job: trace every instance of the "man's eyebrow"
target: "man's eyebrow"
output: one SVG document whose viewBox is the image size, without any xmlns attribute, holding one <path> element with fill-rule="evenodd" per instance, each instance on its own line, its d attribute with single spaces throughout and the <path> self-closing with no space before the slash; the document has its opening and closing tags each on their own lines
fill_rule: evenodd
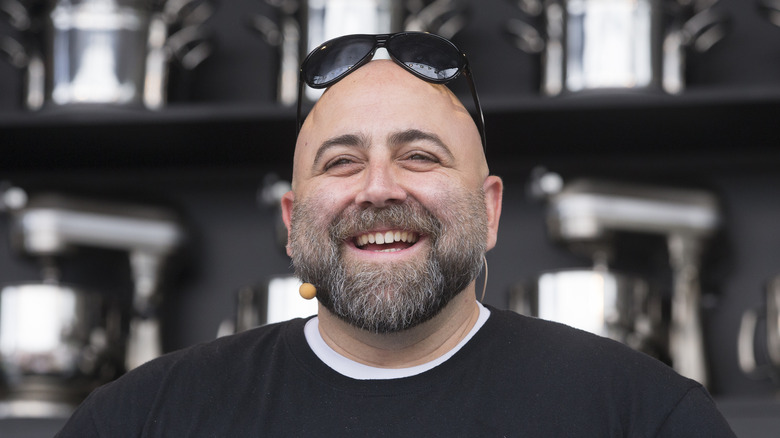
<svg viewBox="0 0 780 438">
<path fill-rule="evenodd" d="M 442 150 L 447 155 L 449 159 L 454 160 L 454 156 L 447 145 L 439 136 L 434 133 L 424 131 L 416 129 L 410 129 L 394 133 L 389 138 L 389 144 L 394 147 L 410 143 L 421 140 L 428 141 L 432 143 Z"/>
<path fill-rule="evenodd" d="M 343 146 L 363 148 L 368 148 L 369 143 L 364 136 L 357 134 L 346 134 L 328 139 L 323 142 L 318 149 L 313 162 L 313 166 L 316 167 L 324 154 L 328 149 L 338 146 Z"/>
</svg>

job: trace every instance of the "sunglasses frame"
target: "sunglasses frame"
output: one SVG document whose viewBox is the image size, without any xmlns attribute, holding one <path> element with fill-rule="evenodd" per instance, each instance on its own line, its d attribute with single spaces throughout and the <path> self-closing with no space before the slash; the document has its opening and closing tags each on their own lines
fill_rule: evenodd
<svg viewBox="0 0 780 438">
<path fill-rule="evenodd" d="M 484 150 L 486 150 L 486 142 L 484 116 L 469 63 L 465 53 L 459 50 L 452 42 L 445 38 L 435 34 L 424 32 L 401 32 L 390 34 L 357 34 L 341 36 L 330 40 L 323 43 L 310 52 L 301 64 L 299 75 L 296 124 L 299 133 L 303 123 L 301 115 L 302 105 L 304 98 L 304 84 L 316 89 L 326 88 L 336 83 L 373 59 L 377 49 L 385 48 L 391 59 L 397 64 L 415 76 L 427 82 L 438 84 L 445 84 L 457 78 L 462 73 L 467 80 L 474 103 L 476 112 L 475 120 L 480 136 Z M 452 77 L 445 79 L 434 79 L 419 73 L 397 58 L 389 49 L 387 45 L 390 40 L 396 37 L 405 35 L 426 36 L 440 41 L 452 47 L 459 55 L 458 63 L 459 67 L 457 72 Z M 305 73 L 308 62 L 313 55 L 341 40 L 352 38 L 364 38 L 367 37 L 374 37 L 374 47 L 352 66 L 336 77 L 320 84 L 311 84 L 307 82 Z"/>
</svg>

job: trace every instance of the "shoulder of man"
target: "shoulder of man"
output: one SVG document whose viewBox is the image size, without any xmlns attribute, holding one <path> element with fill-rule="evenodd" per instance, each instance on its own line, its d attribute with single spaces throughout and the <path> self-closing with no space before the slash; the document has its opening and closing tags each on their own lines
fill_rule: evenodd
<svg viewBox="0 0 780 438">
<path fill-rule="evenodd" d="M 500 334 L 497 338 L 499 342 L 517 346 L 523 350 L 534 355 L 533 359 L 566 365 L 582 367 L 592 366 L 599 367 L 595 371 L 613 370 L 613 372 L 630 374 L 640 371 L 653 371 L 666 375 L 677 375 L 671 368 L 659 360 L 617 341 L 559 323 L 522 315 L 512 311 L 491 308 L 491 314 Z M 680 376 L 679 381 L 685 380 Z"/>
<path fill-rule="evenodd" d="M 248 363 L 253 363 L 252 356 L 261 357 L 276 348 L 282 348 L 284 335 L 290 328 L 302 330 L 304 320 L 295 320 L 264 326 L 181 349 L 154 359 L 126 373 L 117 379 L 94 390 L 77 409 L 57 436 L 62 437 L 139 436 L 152 410 L 161 403 L 179 403 L 174 394 L 191 394 L 191 399 L 187 403 L 201 399 L 200 388 L 217 388 L 223 381 L 238 378 L 241 372 L 246 372 Z"/>
<path fill-rule="evenodd" d="M 585 400 L 592 406 L 609 409 L 639 430 L 654 431 L 661 436 L 734 436 L 706 389 L 699 383 L 680 375 L 669 366 L 659 360 L 616 341 L 561 324 L 521 315 L 513 311 L 491 309 L 491 318 L 495 318 L 489 342 L 497 342 L 499 346 L 492 351 L 501 351 L 506 361 L 514 361 L 510 368 L 514 374 L 527 376 L 538 383 L 526 383 L 551 400 Z M 711 435 L 702 435 L 697 432 L 703 427 L 710 428 Z M 674 434 L 681 431 L 691 431 L 694 435 Z"/>
</svg>

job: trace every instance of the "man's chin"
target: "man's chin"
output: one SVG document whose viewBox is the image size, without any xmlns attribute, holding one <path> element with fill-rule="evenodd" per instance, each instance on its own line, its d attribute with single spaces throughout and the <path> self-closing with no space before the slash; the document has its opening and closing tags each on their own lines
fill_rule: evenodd
<svg viewBox="0 0 780 438">
<path fill-rule="evenodd" d="M 428 316 L 415 319 L 407 322 L 389 321 L 366 321 L 362 319 L 357 319 L 347 315 L 337 315 L 341 320 L 354 327 L 373 334 L 378 334 L 387 335 L 399 333 L 412 329 L 430 320 L 434 316 Z"/>
</svg>

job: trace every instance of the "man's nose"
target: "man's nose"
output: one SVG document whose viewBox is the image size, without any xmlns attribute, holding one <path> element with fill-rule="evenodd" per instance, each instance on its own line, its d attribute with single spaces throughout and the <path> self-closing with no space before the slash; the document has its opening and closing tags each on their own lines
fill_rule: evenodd
<svg viewBox="0 0 780 438">
<path fill-rule="evenodd" d="M 362 207 L 382 207 L 391 204 L 404 202 L 407 195 L 406 191 L 398 182 L 391 169 L 385 165 L 374 165 L 369 168 L 365 175 L 363 186 L 356 196 L 355 202 Z"/>
</svg>

